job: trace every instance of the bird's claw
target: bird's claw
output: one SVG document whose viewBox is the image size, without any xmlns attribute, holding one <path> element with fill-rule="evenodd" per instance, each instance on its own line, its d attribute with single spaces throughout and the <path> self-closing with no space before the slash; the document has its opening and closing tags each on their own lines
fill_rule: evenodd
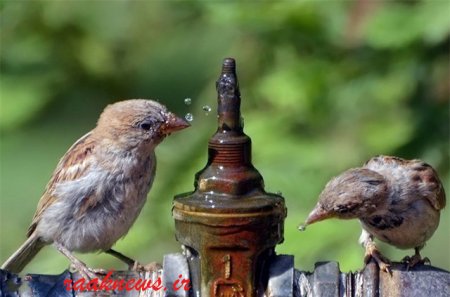
<svg viewBox="0 0 450 297">
<path fill-rule="evenodd" d="M 391 264 L 389 263 L 381 262 L 377 262 L 378 265 L 380 270 L 387 273 L 392 276 Z"/>
<path fill-rule="evenodd" d="M 407 256 L 405 257 L 400 261 L 406 265 L 406 269 L 409 270 L 417 265 L 420 265 L 431 264 L 431 262 L 428 257 L 421 258 L 420 254 L 416 254 L 412 256 Z"/>
<path fill-rule="evenodd" d="M 424 257 L 421 262 L 423 263 L 421 264 L 427 264 L 431 265 L 431 262 L 429 258 L 428 257 Z"/>
<path fill-rule="evenodd" d="M 364 259 L 364 263 L 367 265 L 370 261 L 372 259 L 375 261 L 381 271 L 383 271 L 392 275 L 391 265 L 391 261 L 381 254 L 378 250 L 374 244 L 372 244 L 366 247 L 366 253 Z"/>
<path fill-rule="evenodd" d="M 369 255 L 365 257 L 365 264 L 367 265 L 370 261 L 372 259 L 375 261 L 381 271 L 385 272 L 391 275 L 392 275 L 391 264 L 391 263 L 389 260 L 383 259 L 374 255 Z"/>
<path fill-rule="evenodd" d="M 162 269 L 162 265 L 156 262 L 152 262 L 147 264 L 144 266 L 145 271 L 150 272 L 157 272 Z"/>
<path fill-rule="evenodd" d="M 143 266 L 137 261 L 136 260 L 133 264 L 128 266 L 128 270 L 130 271 L 134 271 L 138 272 L 143 271 Z"/>
<path fill-rule="evenodd" d="M 86 280 L 91 280 L 97 278 L 98 278 L 99 273 L 101 275 L 106 275 L 107 273 L 108 272 L 104 269 L 98 268 L 93 268 L 87 267 L 87 266 L 80 263 L 72 263 L 70 267 L 77 271 L 78 271 L 82 277 Z"/>
<path fill-rule="evenodd" d="M 135 261 L 133 265 L 129 267 L 129 270 L 139 272 L 156 272 L 162 269 L 162 267 L 159 263 L 155 262 L 152 262 L 148 264 L 144 265 L 140 264 L 139 262 Z"/>
</svg>

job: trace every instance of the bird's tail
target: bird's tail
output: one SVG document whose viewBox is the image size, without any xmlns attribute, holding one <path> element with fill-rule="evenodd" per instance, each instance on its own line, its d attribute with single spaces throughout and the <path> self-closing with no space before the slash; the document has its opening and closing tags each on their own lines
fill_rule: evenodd
<svg viewBox="0 0 450 297">
<path fill-rule="evenodd" d="M 1 269 L 3 269 L 13 273 L 20 273 L 23 269 L 34 257 L 42 248 L 45 244 L 35 232 L 19 247 L 13 255 L 12 255 L 2 264 Z"/>
</svg>

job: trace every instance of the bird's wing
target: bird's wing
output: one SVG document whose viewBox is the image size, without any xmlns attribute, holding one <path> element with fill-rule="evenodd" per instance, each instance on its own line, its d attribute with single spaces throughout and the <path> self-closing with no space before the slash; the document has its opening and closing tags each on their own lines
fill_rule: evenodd
<svg viewBox="0 0 450 297">
<path fill-rule="evenodd" d="M 412 167 L 413 171 L 411 179 L 420 179 L 424 188 L 421 189 L 424 196 L 429 202 L 436 210 L 440 210 L 444 208 L 446 203 L 446 198 L 444 189 L 442 183 L 439 178 L 438 174 L 432 166 L 420 160 L 413 160 L 414 164 Z"/>
<path fill-rule="evenodd" d="M 446 203 L 446 198 L 444 189 L 436 171 L 434 170 L 432 166 L 418 159 L 408 160 L 393 156 L 384 156 L 380 155 L 372 158 L 364 164 L 365 167 L 378 171 L 383 171 L 390 174 L 401 174 L 405 172 L 410 179 L 418 184 L 418 187 L 411 189 L 420 195 L 416 195 L 417 199 L 426 199 L 436 210 L 440 210 L 444 208 Z"/>
<path fill-rule="evenodd" d="M 428 201 L 430 202 L 432 206 L 438 210 L 440 210 L 444 208 L 446 204 L 446 197 L 444 189 L 442 183 L 438 180 L 437 190 L 432 193 L 432 194 L 427 196 Z"/>
<path fill-rule="evenodd" d="M 34 231 L 44 211 L 58 199 L 54 192 L 56 185 L 62 182 L 77 180 L 88 170 L 92 163 L 87 161 L 92 154 L 95 147 L 95 139 L 92 138 L 92 131 L 83 136 L 73 144 L 60 160 L 50 180 L 47 185 L 44 193 L 39 202 L 31 224 L 28 229 L 27 236 L 30 236 Z"/>
</svg>

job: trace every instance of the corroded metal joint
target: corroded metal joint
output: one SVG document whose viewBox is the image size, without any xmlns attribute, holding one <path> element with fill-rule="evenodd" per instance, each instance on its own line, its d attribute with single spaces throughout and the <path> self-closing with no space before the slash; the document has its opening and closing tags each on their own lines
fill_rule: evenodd
<svg viewBox="0 0 450 297">
<path fill-rule="evenodd" d="M 196 174 L 193 192 L 175 196 L 173 207 L 177 240 L 186 247 L 193 288 L 202 296 L 232 296 L 233 291 L 237 296 L 262 296 L 267 286 L 267 263 L 274 254 L 274 247 L 283 240 L 283 229 L 286 210 L 283 197 L 265 192 L 263 178 L 251 163 L 251 140 L 243 131 L 243 123 L 240 111 L 240 95 L 234 59 L 226 58 L 223 64 L 222 71 L 216 85 L 218 96 L 218 127 L 208 144 L 208 162 L 204 169 Z"/>
</svg>

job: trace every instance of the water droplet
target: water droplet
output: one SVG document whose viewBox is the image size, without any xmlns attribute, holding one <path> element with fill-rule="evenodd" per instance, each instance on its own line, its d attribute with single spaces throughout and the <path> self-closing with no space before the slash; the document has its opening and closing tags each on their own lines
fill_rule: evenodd
<svg viewBox="0 0 450 297">
<path fill-rule="evenodd" d="M 185 98 L 184 101 L 185 105 L 190 105 L 192 103 L 192 99 L 190 98 Z"/>
<path fill-rule="evenodd" d="M 189 122 L 193 121 L 193 117 L 194 118 L 192 114 L 191 113 L 187 113 L 185 116 L 185 119 Z"/>
<path fill-rule="evenodd" d="M 301 231 L 305 231 L 306 230 L 306 226 L 305 225 L 301 225 L 297 228 Z"/>
<path fill-rule="evenodd" d="M 206 115 L 208 115 L 211 110 L 212 110 L 210 106 L 206 105 L 202 107 L 202 108 Z"/>
</svg>

